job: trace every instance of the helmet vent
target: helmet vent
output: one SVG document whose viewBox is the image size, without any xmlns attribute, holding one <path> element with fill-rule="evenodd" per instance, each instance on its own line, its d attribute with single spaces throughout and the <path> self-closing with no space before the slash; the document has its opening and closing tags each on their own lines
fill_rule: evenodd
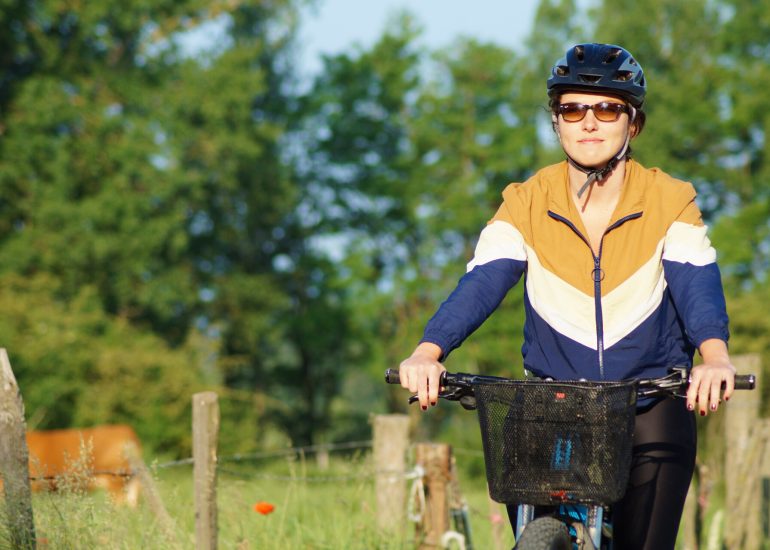
<svg viewBox="0 0 770 550">
<path fill-rule="evenodd" d="M 569 68 L 565 66 L 561 65 L 563 66 L 558 66 L 555 71 L 556 75 L 562 77 L 567 76 L 569 73 Z"/>
<path fill-rule="evenodd" d="M 622 53 L 620 49 L 613 49 L 613 50 L 609 52 L 604 60 L 604 63 L 608 64 L 614 62 L 620 55 Z"/>
<path fill-rule="evenodd" d="M 580 62 L 584 61 L 584 47 L 581 45 L 577 45 L 574 50 L 577 58 Z"/>
<path fill-rule="evenodd" d="M 602 77 L 602 75 L 585 74 L 580 74 L 579 76 L 582 81 L 588 83 L 594 84 L 600 81 Z"/>
<path fill-rule="evenodd" d="M 625 82 L 629 81 L 633 78 L 634 74 L 630 71 L 618 71 L 615 78 L 616 81 Z"/>
</svg>

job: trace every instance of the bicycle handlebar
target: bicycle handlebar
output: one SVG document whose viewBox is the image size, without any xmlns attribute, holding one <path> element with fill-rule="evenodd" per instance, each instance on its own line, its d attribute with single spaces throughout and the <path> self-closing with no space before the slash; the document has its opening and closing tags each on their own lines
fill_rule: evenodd
<svg viewBox="0 0 770 550">
<path fill-rule="evenodd" d="M 756 378 L 754 374 L 747 375 L 735 375 L 735 380 L 734 385 L 735 389 L 740 390 L 754 390 L 756 386 Z"/>
<path fill-rule="evenodd" d="M 507 383 L 515 380 L 502 377 L 461 373 L 452 373 L 445 371 L 441 375 L 440 384 L 444 389 L 439 393 L 439 397 L 449 400 L 460 401 L 465 398 L 474 396 L 473 383 Z M 688 368 L 684 367 L 673 367 L 669 375 L 653 379 L 638 379 L 638 397 L 651 397 L 665 395 L 682 395 L 689 384 Z M 734 381 L 734 389 L 739 390 L 754 390 L 756 385 L 756 378 L 754 374 L 736 375 Z M 400 375 L 398 369 L 387 369 L 385 373 L 385 381 L 389 384 L 400 384 Z M 416 401 L 416 395 L 409 398 L 410 403 Z M 722 382 L 722 388 L 726 388 L 726 383 Z"/>
</svg>

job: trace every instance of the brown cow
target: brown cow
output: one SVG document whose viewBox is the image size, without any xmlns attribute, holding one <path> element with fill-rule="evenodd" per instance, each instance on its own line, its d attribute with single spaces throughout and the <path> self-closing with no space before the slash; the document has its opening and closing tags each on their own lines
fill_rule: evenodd
<svg viewBox="0 0 770 550">
<path fill-rule="evenodd" d="M 28 431 L 26 439 L 29 451 L 29 471 L 33 490 L 53 490 L 70 483 L 91 490 L 97 488 L 106 488 L 117 502 L 135 506 L 138 500 L 140 486 L 138 478 L 134 473 L 129 456 L 140 457 L 141 444 L 133 429 L 126 425 L 105 425 L 90 428 L 37 431 Z"/>
</svg>

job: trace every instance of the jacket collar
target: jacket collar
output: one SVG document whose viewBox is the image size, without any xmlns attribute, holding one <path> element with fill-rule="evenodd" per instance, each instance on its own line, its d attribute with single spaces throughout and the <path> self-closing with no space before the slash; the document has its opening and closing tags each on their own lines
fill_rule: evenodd
<svg viewBox="0 0 770 550">
<path fill-rule="evenodd" d="M 628 159 L 625 164 L 625 170 L 623 186 L 620 199 L 610 220 L 609 226 L 628 216 L 642 214 L 644 207 L 644 191 L 647 186 L 648 172 L 633 159 Z M 548 207 L 551 212 L 567 219 L 576 221 L 580 219 L 577 209 L 571 197 L 568 176 L 568 164 L 566 160 L 551 167 L 542 173 L 548 192 Z"/>
</svg>

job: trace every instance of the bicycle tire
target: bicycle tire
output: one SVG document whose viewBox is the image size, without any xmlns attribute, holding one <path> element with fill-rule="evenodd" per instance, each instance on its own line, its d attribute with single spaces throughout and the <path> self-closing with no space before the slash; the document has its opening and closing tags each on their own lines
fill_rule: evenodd
<svg viewBox="0 0 770 550">
<path fill-rule="evenodd" d="M 572 544 L 567 527 L 563 522 L 551 517 L 542 517 L 530 522 L 525 528 L 521 536 L 516 542 L 514 550 L 572 550 Z"/>
</svg>

